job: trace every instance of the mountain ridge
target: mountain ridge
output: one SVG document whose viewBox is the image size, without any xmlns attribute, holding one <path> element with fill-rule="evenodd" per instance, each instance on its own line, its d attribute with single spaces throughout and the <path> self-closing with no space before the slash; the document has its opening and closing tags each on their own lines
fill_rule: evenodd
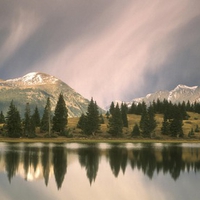
<svg viewBox="0 0 200 200">
<path fill-rule="evenodd" d="M 12 79 L 4 80 L 0 80 L 0 110 L 6 113 L 9 107 L 11 101 L 12 99 L 20 112 L 20 113 L 23 118 L 23 115 L 26 103 L 30 103 L 31 109 L 33 109 L 37 106 L 41 116 L 42 116 L 44 108 L 45 107 L 47 98 L 50 97 L 51 104 L 53 112 L 56 105 L 58 98 L 59 94 L 62 93 L 64 97 L 68 111 L 68 117 L 79 117 L 82 113 L 86 113 L 89 102 L 89 100 L 85 98 L 78 93 L 68 85 L 59 79 L 53 76 L 44 73 L 36 72 L 31 72 L 21 77 Z M 104 111 L 101 108 L 100 111 Z"/>
<path fill-rule="evenodd" d="M 183 101 L 187 102 L 189 101 L 191 103 L 200 102 L 200 86 L 189 86 L 181 84 L 179 84 L 173 89 L 169 91 L 167 90 L 163 90 L 157 91 L 153 93 L 150 93 L 143 97 L 137 98 L 132 99 L 132 100 L 127 102 L 118 100 L 114 101 L 115 105 L 116 103 L 120 104 L 123 102 L 125 103 L 130 107 L 132 103 L 138 104 L 139 103 L 143 102 L 143 101 L 148 105 L 154 101 L 157 101 L 158 99 L 162 101 L 165 99 L 168 101 L 170 101 L 175 104 L 176 103 L 183 102 Z"/>
</svg>

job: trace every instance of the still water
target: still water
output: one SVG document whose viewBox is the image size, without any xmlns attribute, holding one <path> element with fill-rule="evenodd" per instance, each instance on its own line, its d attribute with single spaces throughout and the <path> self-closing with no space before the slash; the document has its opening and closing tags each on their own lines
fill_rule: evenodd
<svg viewBox="0 0 200 200">
<path fill-rule="evenodd" d="M 136 199 L 145 200 L 152 200 L 156 199 L 163 200 L 186 200 L 190 199 L 195 200 L 200 198 L 200 144 L 135 144 L 122 144 L 118 145 L 108 144 L 44 144 L 40 143 L 30 144 L 19 143 L 19 144 L 0 143 L 0 199 L 41 200 L 57 200 L 61 199 L 78 200 L 132 200 Z"/>
</svg>

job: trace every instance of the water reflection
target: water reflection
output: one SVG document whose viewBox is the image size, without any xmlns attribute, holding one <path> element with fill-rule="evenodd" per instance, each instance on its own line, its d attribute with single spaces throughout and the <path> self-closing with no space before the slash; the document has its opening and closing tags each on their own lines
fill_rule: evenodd
<svg viewBox="0 0 200 200">
<path fill-rule="evenodd" d="M 101 148 L 101 145 L 75 145 L 76 147 L 65 145 L 39 144 L 7 144 L 1 143 L 0 160 L 0 168 L 2 173 L 5 169 L 9 183 L 12 184 L 13 177 L 20 175 L 27 181 L 40 179 L 43 178 L 45 186 L 48 186 L 50 177 L 54 176 L 58 191 L 60 189 L 61 189 L 67 173 L 68 163 L 68 156 L 70 161 L 69 165 L 75 163 L 77 158 L 80 167 L 85 169 L 85 174 L 91 186 L 96 181 L 102 158 L 110 166 L 111 172 L 116 178 L 119 176 L 120 170 L 125 176 L 126 172 L 127 166 L 131 167 L 132 171 L 136 170 L 140 171 L 151 180 L 153 179 L 155 174 L 169 174 L 173 180 L 177 180 L 181 176 L 181 172 L 199 172 L 200 168 L 200 146 L 195 146 L 189 145 L 185 147 L 182 145 L 155 145 L 151 144 L 107 145 Z"/>
<path fill-rule="evenodd" d="M 95 181 L 97 174 L 99 166 L 99 162 L 100 152 L 99 147 L 98 149 L 96 145 L 92 145 L 87 148 L 82 148 L 78 149 L 79 160 L 81 167 L 85 167 L 86 173 L 90 183 L 91 185 L 92 181 Z"/>
</svg>

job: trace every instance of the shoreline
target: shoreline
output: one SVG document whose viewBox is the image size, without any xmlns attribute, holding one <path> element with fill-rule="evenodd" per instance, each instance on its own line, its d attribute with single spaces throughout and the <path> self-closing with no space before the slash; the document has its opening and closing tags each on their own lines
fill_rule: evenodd
<svg viewBox="0 0 200 200">
<path fill-rule="evenodd" d="M 60 137 L 58 138 L 0 138 L 0 142 L 3 143 L 3 142 L 10 143 L 200 143 L 200 140 L 198 139 L 157 139 L 135 138 L 131 139 L 121 138 L 111 138 L 107 139 L 99 138 L 72 138 Z"/>
</svg>

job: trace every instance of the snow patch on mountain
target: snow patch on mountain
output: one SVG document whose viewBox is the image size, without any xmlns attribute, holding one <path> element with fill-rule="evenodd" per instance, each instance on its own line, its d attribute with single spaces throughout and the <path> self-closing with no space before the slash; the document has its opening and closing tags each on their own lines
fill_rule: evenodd
<svg viewBox="0 0 200 200">
<path fill-rule="evenodd" d="M 22 77 L 13 79 L 9 79 L 1 83 L 4 84 L 6 86 L 13 86 L 11 87 L 24 86 L 22 85 L 26 86 L 31 85 L 29 86 L 36 85 L 53 84 L 54 84 L 60 79 L 58 79 L 53 76 L 48 75 L 44 73 L 35 72 L 31 72 Z"/>
<path fill-rule="evenodd" d="M 148 105 L 150 105 L 153 101 L 157 101 L 158 99 L 161 101 L 163 101 L 165 99 L 172 102 L 172 103 L 176 103 L 183 102 L 183 101 L 192 103 L 196 102 L 200 102 L 200 87 L 198 86 L 192 86 L 192 87 L 179 84 L 181 85 L 176 86 L 173 90 L 169 91 L 165 90 L 166 91 L 156 91 L 158 92 L 148 94 L 144 97 L 136 98 L 129 102 L 126 102 L 129 108 L 134 102 L 137 106 L 138 103 L 142 103 L 143 101 Z"/>
</svg>

